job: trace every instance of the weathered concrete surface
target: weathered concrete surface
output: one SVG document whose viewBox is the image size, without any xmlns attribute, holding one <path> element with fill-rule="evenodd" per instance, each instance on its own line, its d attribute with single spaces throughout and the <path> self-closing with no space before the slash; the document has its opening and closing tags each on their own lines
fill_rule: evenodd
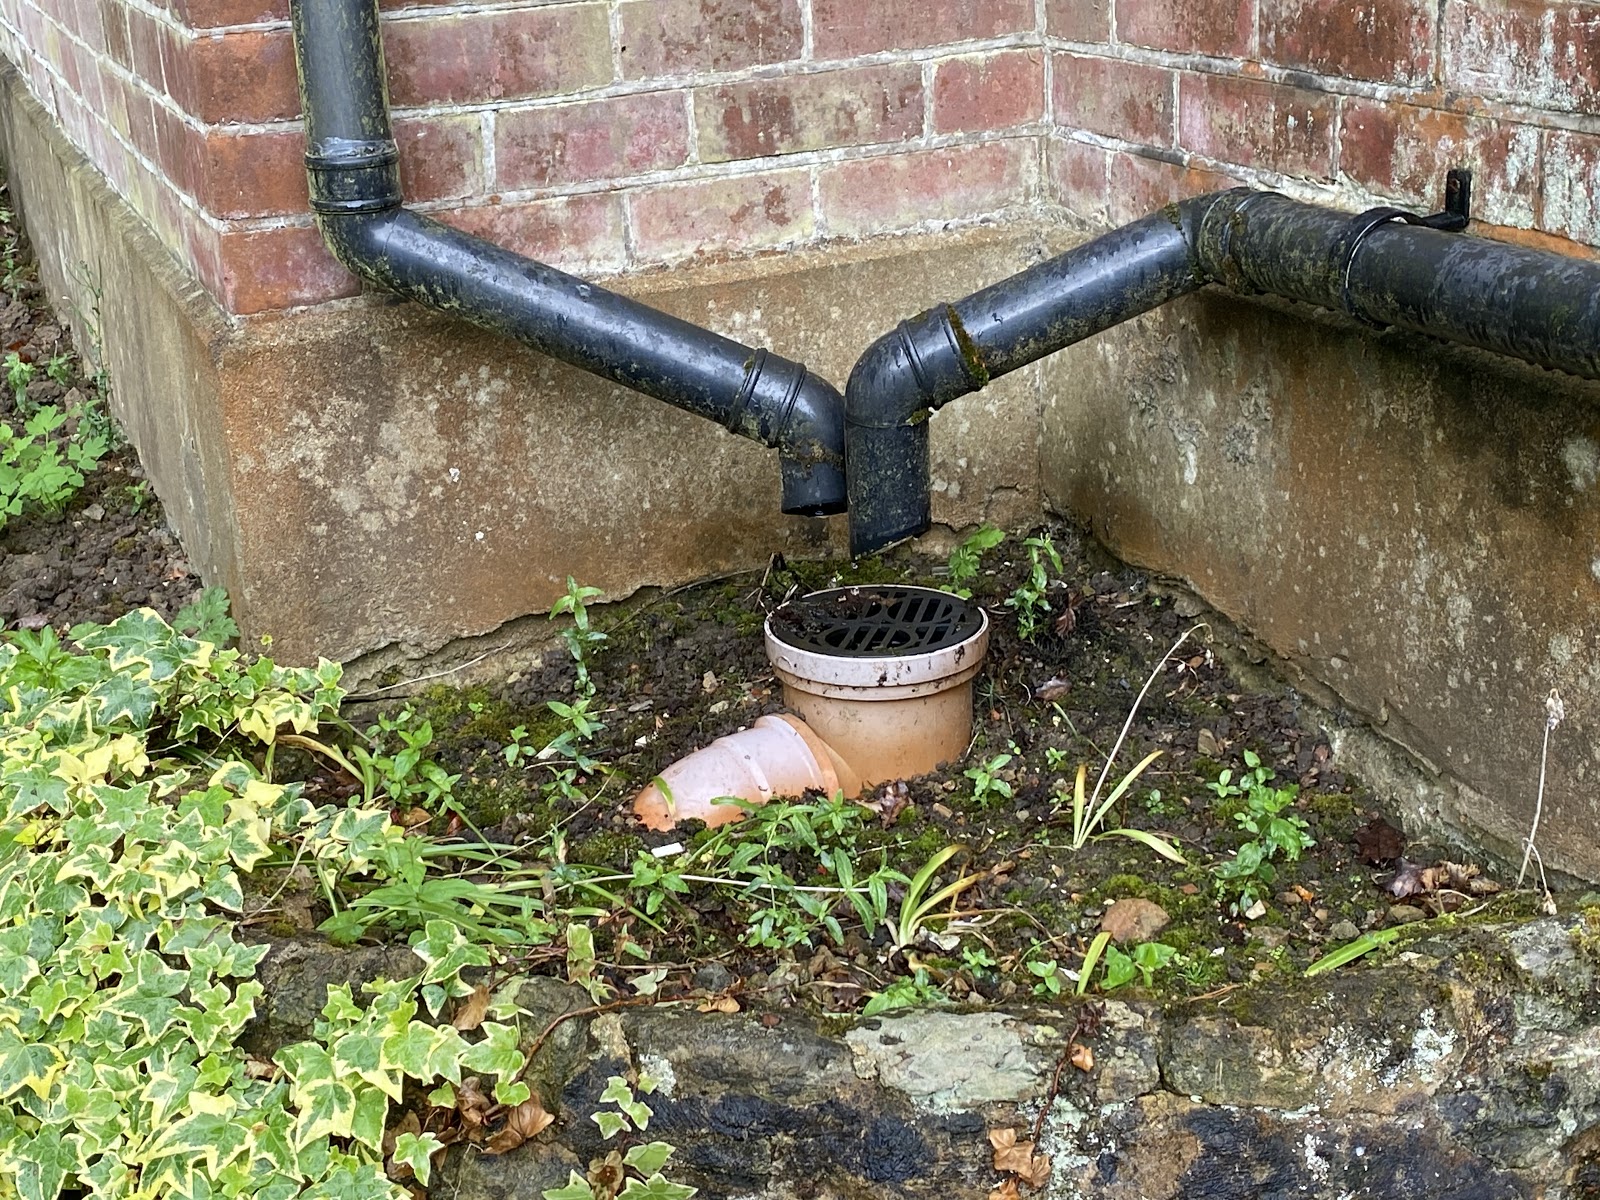
<svg viewBox="0 0 1600 1200">
<path fill-rule="evenodd" d="M 374 303 L 248 323 L 220 352 L 220 404 L 232 464 L 240 611 L 250 628 L 272 630 L 294 656 L 316 651 L 347 659 L 395 643 L 425 651 L 548 607 L 571 575 L 618 598 L 645 584 L 668 585 L 762 564 L 773 551 L 816 556 L 843 545 L 843 522 L 779 517 L 776 455 L 717 427 L 412 304 Z M 891 255 L 854 250 L 622 281 L 628 291 L 671 313 L 800 360 L 839 382 L 863 347 L 912 307 L 957 292 L 978 273 L 1003 274 L 1029 262 L 1033 241 L 1024 231 L 972 233 L 935 257 L 908 242 Z M 1036 386 L 1024 371 L 945 422 L 936 441 L 937 517 L 950 524 L 1026 522 L 1038 510 Z"/>
<path fill-rule="evenodd" d="M 571 575 L 617 599 L 645 585 L 668 586 L 764 563 L 773 551 L 815 556 L 844 548 L 843 523 L 780 517 L 776 455 L 702 421 L 420 308 L 378 297 L 230 325 L 60 133 L 5 66 L 0 77 L 5 156 L 51 292 L 83 315 L 94 309 L 90 280 L 101 288 L 99 330 L 116 386 L 116 407 L 193 562 L 209 582 L 228 587 L 247 637 L 269 632 L 283 660 L 367 657 L 362 674 L 548 609 Z M 1025 267 L 1041 254 L 1039 232 L 1018 225 L 741 262 L 612 282 L 649 303 L 747 342 L 799 359 L 840 385 L 862 348 L 909 313 Z M 1029 370 L 953 408 L 934 436 L 935 517 L 948 525 L 1025 524 L 1039 512 L 1037 372 Z"/>
<path fill-rule="evenodd" d="M 1114 553 L 1182 579 L 1436 772 L 1442 786 L 1397 797 L 1422 821 L 1453 821 L 1515 856 L 1532 819 L 1549 688 L 1560 688 L 1568 720 L 1552 734 L 1540 847 L 1548 865 L 1600 879 L 1600 790 L 1600 438 L 1600 388 L 1504 360 L 1392 333 L 1380 335 L 1314 312 L 1208 294 L 1182 301 L 1051 359 L 1044 374 L 1043 471 L 1048 504 L 1085 520 Z"/>
<path fill-rule="evenodd" d="M 1038 1146 L 1053 1162 L 1044 1200 L 1253 1200 L 1265 1196 L 1391 1200 L 1596 1200 L 1600 1195 L 1600 910 L 1517 926 L 1445 930 L 1411 943 L 1381 964 L 1356 966 L 1314 981 L 1271 975 L 1218 999 L 1161 1006 L 1142 1000 L 1106 1001 L 1090 1071 L 1066 1067 Z M 644 1071 L 658 1078 L 649 1133 L 679 1147 L 668 1175 L 712 1198 L 870 1200 L 901 1196 L 983 1200 L 998 1183 L 988 1131 L 1007 1127 L 1028 1139 L 1078 1010 L 1065 1006 L 961 1013 L 918 1011 L 827 1030 L 800 1013 L 723 1016 L 679 1008 L 636 1009 L 565 1021 L 539 1052 L 532 1078 L 557 1121 L 531 1143 L 503 1157 L 453 1150 L 434 1188 L 458 1200 L 531 1200 L 610 1151 L 591 1119 L 610 1075 Z M 274 957 L 268 977 L 270 999 L 250 1044 L 259 1054 L 309 1026 L 327 982 L 370 976 L 377 952 L 353 959 L 322 947 Z M 591 1003 L 580 990 L 541 980 L 523 991 L 525 1043 L 559 1015 Z"/>
</svg>

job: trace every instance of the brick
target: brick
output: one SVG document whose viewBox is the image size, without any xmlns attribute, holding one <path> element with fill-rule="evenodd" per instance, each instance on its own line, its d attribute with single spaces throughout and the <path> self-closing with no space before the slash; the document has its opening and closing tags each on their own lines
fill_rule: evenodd
<svg viewBox="0 0 1600 1200">
<path fill-rule="evenodd" d="M 1047 32 L 1052 36 L 1083 43 L 1106 43 L 1110 41 L 1112 0 L 1047 0 L 1046 7 Z"/>
<path fill-rule="evenodd" d="M 902 63 L 778 78 L 697 90 L 695 104 L 699 153 L 704 162 L 751 158 L 836 147 L 907 141 L 923 134 L 925 104 L 921 69 L 917 64 Z"/>
<path fill-rule="evenodd" d="M 1033 0 L 828 0 L 813 0 L 813 43 L 818 58 L 841 58 L 892 50 L 915 49 L 1033 31 L 1037 20 Z"/>
<path fill-rule="evenodd" d="M 1109 152 L 1099 147 L 1065 138 L 1053 137 L 1048 141 L 1047 152 L 1048 183 L 1051 196 L 1056 202 L 1079 217 L 1095 225 L 1108 224 L 1108 166 Z"/>
<path fill-rule="evenodd" d="M 309 211 L 304 159 L 304 137 L 300 131 L 241 134 L 216 131 L 198 136 L 201 166 L 195 197 L 211 215 L 228 219 L 292 215 Z"/>
<path fill-rule="evenodd" d="M 1053 111 L 1056 124 L 1132 141 L 1161 146 L 1172 146 L 1174 130 L 1174 71 L 1103 57 L 1056 53 L 1053 64 Z"/>
<path fill-rule="evenodd" d="M 1116 0 L 1117 40 L 1137 46 L 1226 57 L 1244 57 L 1252 54 L 1254 38 L 1254 12 L 1252 0 Z"/>
<path fill-rule="evenodd" d="M 934 83 L 933 132 L 940 133 L 997 130 L 1040 120 L 1044 114 L 1044 55 L 1037 49 L 999 51 L 942 60 L 937 64 Z"/>
<path fill-rule="evenodd" d="M 1600 111 L 1600 5 L 1547 4 L 1537 0 L 1457 0 L 1446 7 L 1445 41 L 1446 84 L 1462 91 L 1556 110 L 1589 113 Z"/>
<path fill-rule="evenodd" d="M 1434 63 L 1435 0 L 1260 0 L 1260 54 L 1267 61 L 1323 74 L 1401 84 L 1418 84 L 1431 81 Z"/>
<path fill-rule="evenodd" d="M 1263 81 L 1224 76 L 1185 73 L 1180 76 L 1179 105 L 1179 142 L 1182 147 L 1216 160 L 1277 171 L 1283 174 L 1316 178 L 1332 177 L 1336 99 L 1325 94 Z"/>
<path fill-rule="evenodd" d="M 858 237 L 932 221 L 949 220 L 999 211 L 1026 198 L 1027 163 L 1036 152 L 1036 142 L 1028 139 L 1011 139 L 931 151 L 870 158 L 825 166 L 820 173 L 821 203 L 828 233 Z"/>
<path fill-rule="evenodd" d="M 259 313 L 358 295 L 362 284 L 333 258 L 316 229 L 305 225 L 262 230 L 226 230 L 221 233 L 218 247 L 219 259 L 218 298 L 226 310 L 237 315 Z"/>
<path fill-rule="evenodd" d="M 485 185 L 481 121 L 474 114 L 461 114 L 398 119 L 393 124 L 400 155 L 400 172 L 403 193 L 410 203 L 423 203 L 458 199 L 482 192 Z"/>
<path fill-rule="evenodd" d="M 154 160 L 168 182 L 192 197 L 198 192 L 202 169 L 204 138 L 177 113 L 165 103 L 158 102 L 153 107 L 156 142 Z"/>
<path fill-rule="evenodd" d="M 436 215 L 445 222 L 519 254 L 576 273 L 620 270 L 625 264 L 623 201 L 614 193 L 559 197 L 517 204 L 491 204 L 442 212 Z"/>
<path fill-rule="evenodd" d="M 619 53 L 624 77 L 632 79 L 713 70 L 731 70 L 798 59 L 802 50 L 803 34 L 798 0 L 624 0 L 617 8 L 620 25 Z"/>
<path fill-rule="evenodd" d="M 249 30 L 222 34 L 202 34 L 177 46 L 177 61 L 168 63 L 168 91 L 191 115 L 208 124 L 271 122 L 300 116 L 300 100 L 291 37 L 288 30 Z"/>
<path fill-rule="evenodd" d="M 808 171 L 793 170 L 659 187 L 630 195 L 636 253 L 646 261 L 674 260 L 720 251 L 770 248 L 809 239 L 815 230 Z"/>
<path fill-rule="evenodd" d="M 1539 163 L 1539 132 L 1532 127 L 1415 106 L 1350 99 L 1344 102 L 1339 170 L 1345 177 L 1385 199 L 1433 211 L 1442 205 L 1445 174 L 1453 166 L 1468 166 L 1474 169 L 1474 215 L 1498 224 L 1529 226 L 1535 223 L 1541 170 Z"/>
<path fill-rule="evenodd" d="M 116 0 L 98 0 L 102 32 L 105 42 L 105 50 L 111 59 L 126 70 L 132 70 L 132 56 L 125 10 Z"/>
<path fill-rule="evenodd" d="M 289 16 L 289 0 L 165 0 L 175 18 L 194 29 L 207 29 L 237 25 L 287 20 Z M 446 4 L 457 4 L 460 0 L 379 0 L 382 10 L 409 9 Z"/>
<path fill-rule="evenodd" d="M 1109 169 L 1110 223 L 1116 227 L 1152 214 L 1172 202 L 1237 186 L 1240 180 L 1209 169 L 1118 151 L 1112 155 Z"/>
<path fill-rule="evenodd" d="M 147 81 L 156 92 L 163 92 L 166 86 L 162 62 L 163 43 L 167 38 L 164 27 L 151 17 L 138 9 L 129 9 L 126 14 L 131 58 L 131 68 L 134 74 Z"/>
<path fill-rule="evenodd" d="M 607 83 L 612 79 L 609 25 L 603 4 L 580 4 L 568 6 L 411 18 L 386 22 L 384 36 L 393 102 L 399 106 L 481 102 L 570 92 Z"/>
<path fill-rule="evenodd" d="M 1542 210 L 1541 225 L 1548 232 L 1592 246 L 1600 246 L 1600 161 L 1600 137 L 1568 131 L 1551 130 L 1545 133 Z"/>
<path fill-rule="evenodd" d="M 575 104 L 500 112 L 496 118 L 496 185 L 506 189 L 536 188 L 622 177 L 679 165 L 687 159 L 688 120 L 683 96 L 677 92 L 662 92 Z"/>
<path fill-rule="evenodd" d="M 209 29 L 221 27 L 284 20 L 288 18 L 288 0 L 170 0 L 170 9 L 176 19 L 194 29 Z"/>
</svg>

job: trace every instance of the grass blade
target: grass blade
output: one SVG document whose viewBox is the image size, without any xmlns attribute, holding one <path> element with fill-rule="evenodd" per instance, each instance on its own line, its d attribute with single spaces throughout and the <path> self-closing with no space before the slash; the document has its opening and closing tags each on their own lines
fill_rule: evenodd
<svg viewBox="0 0 1600 1200">
<path fill-rule="evenodd" d="M 1146 830 L 1127 828 L 1117 828 L 1106 832 L 1100 836 L 1123 836 L 1139 842 L 1163 857 L 1181 866 L 1188 866 L 1186 860 L 1178 849 L 1168 840 Z"/>
<path fill-rule="evenodd" d="M 1307 967 L 1304 972 L 1305 977 L 1312 977 L 1330 971 L 1354 961 L 1375 949 L 1397 940 L 1403 931 L 1402 927 L 1394 927 L 1365 934 L 1328 953 Z"/>
</svg>

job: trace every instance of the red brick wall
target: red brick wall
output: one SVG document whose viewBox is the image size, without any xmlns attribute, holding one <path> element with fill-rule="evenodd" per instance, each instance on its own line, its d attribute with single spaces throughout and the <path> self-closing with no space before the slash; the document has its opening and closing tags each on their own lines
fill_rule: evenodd
<svg viewBox="0 0 1600 1200">
<path fill-rule="evenodd" d="M 985 216 L 1038 199 L 1046 102 L 1042 18 L 1034 0 L 483 0 L 385 0 L 385 38 L 407 198 L 438 217 L 571 270 L 601 273 Z M 0 45 L 68 133 L 226 308 L 239 315 L 351 296 L 358 286 L 324 251 L 307 214 L 298 99 L 285 0 L 0 0 Z"/>
<path fill-rule="evenodd" d="M 1523 0 L 544 0 L 384 0 L 391 80 L 408 200 L 446 220 L 577 272 L 598 273 L 972 220 L 1051 201 L 1092 222 L 1124 222 L 1179 194 L 1245 180 L 1354 207 L 1381 200 L 1430 205 L 1446 167 L 1460 160 L 1478 170 L 1479 213 L 1490 223 L 1600 243 L 1600 3 Z M 352 296 L 358 287 L 325 253 L 307 215 L 287 0 L 0 0 L 0 46 L 78 145 L 227 309 L 239 315 Z"/>
<path fill-rule="evenodd" d="M 1123 222 L 1173 198 L 1242 181 L 1352 208 L 1383 202 L 1437 209 L 1447 167 L 1473 167 L 1476 215 L 1499 236 L 1567 241 L 1575 253 L 1600 243 L 1600 3 L 1532 0 L 1047 0 L 1053 125 L 1049 172 L 1054 197 L 1090 220 Z"/>
</svg>

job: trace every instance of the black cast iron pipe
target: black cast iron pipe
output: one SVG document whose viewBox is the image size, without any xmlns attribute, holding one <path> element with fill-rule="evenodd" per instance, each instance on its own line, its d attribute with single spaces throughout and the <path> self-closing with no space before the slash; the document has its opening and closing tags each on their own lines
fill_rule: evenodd
<svg viewBox="0 0 1600 1200">
<path fill-rule="evenodd" d="M 843 399 L 835 388 L 794 361 L 749 347 L 403 208 L 396 148 L 390 123 L 377 0 L 291 0 L 291 10 L 307 133 L 306 159 L 312 207 L 321 233 L 338 260 L 372 284 L 510 336 L 542 353 L 722 424 L 731 431 L 779 450 L 783 512 L 816 517 L 845 511 Z"/>
<path fill-rule="evenodd" d="M 1485 349 L 1590 379 L 1600 379 L 1600 264 L 1400 221 L 1411 215 L 1388 209 L 1355 216 L 1270 193 L 1236 189 L 1177 203 L 960 300 L 929 310 L 879 339 L 857 360 L 846 389 L 846 448 L 852 554 L 866 554 L 926 530 L 930 524 L 928 420 L 935 409 L 1011 371 L 1208 284 L 1299 300 L 1345 313 L 1369 325 L 1389 325 Z"/>
</svg>

